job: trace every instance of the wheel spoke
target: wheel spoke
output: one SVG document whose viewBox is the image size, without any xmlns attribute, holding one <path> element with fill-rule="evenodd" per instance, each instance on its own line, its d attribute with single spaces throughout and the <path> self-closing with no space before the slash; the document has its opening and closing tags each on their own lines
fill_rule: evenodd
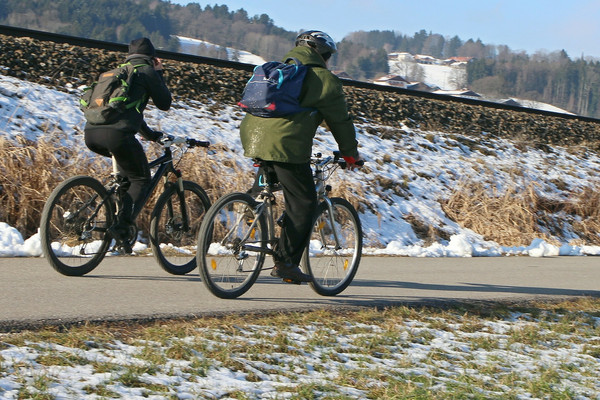
<svg viewBox="0 0 600 400">
<path fill-rule="evenodd" d="M 208 198 L 202 188 L 196 184 L 188 181 L 184 181 L 184 190 L 182 198 L 175 185 L 168 187 L 158 200 L 152 215 L 151 230 L 151 244 L 155 257 L 163 269 L 170 273 L 178 275 L 190 272 L 196 267 L 197 238 L 200 225 L 210 204 Z"/>
<path fill-rule="evenodd" d="M 200 230 L 198 245 L 198 262 L 203 281 L 209 290 L 218 297 L 225 298 L 235 298 L 246 292 L 252 285 L 257 278 L 265 258 L 265 253 L 255 250 L 266 246 L 266 227 L 261 218 L 257 218 L 253 210 L 253 199 L 245 194 L 235 193 L 223 197 L 208 211 Z"/>
<path fill-rule="evenodd" d="M 336 295 L 345 289 L 351 282 L 358 268 L 362 251 L 362 233 L 359 219 L 355 210 L 346 200 L 338 198 L 331 199 L 333 207 L 333 214 L 330 213 L 326 203 L 322 203 L 319 207 L 319 213 L 314 225 L 310 241 L 303 258 L 303 267 L 309 273 L 313 275 L 313 281 L 311 285 L 315 291 L 322 295 Z"/>
<path fill-rule="evenodd" d="M 90 271 L 97 266 L 104 256 L 110 243 L 110 237 L 106 234 L 108 226 L 112 225 L 113 211 L 113 203 L 103 186 L 96 180 L 90 177 L 81 176 L 68 179 L 56 188 L 50 196 L 42 213 L 40 234 L 42 239 L 42 249 L 49 262 L 57 271 L 66 275 L 82 275 Z"/>
</svg>

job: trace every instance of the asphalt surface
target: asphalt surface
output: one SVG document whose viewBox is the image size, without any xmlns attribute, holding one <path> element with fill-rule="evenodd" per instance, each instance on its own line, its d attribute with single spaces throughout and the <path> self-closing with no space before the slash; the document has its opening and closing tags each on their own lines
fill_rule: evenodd
<svg viewBox="0 0 600 400">
<path fill-rule="evenodd" d="M 185 276 L 170 275 L 162 270 L 152 257 L 123 257 L 108 257 L 93 271 L 82 277 L 66 277 L 53 270 L 44 258 L 0 258 L 0 331 L 5 331 L 39 327 L 48 324 L 70 324 L 88 321 L 150 320 L 164 318 L 205 316 L 233 312 L 268 312 L 282 310 L 303 310 L 328 307 L 370 307 L 400 304 L 421 304 L 469 301 L 520 301 L 534 299 L 554 299 L 584 296 L 600 297 L 600 257 L 557 257 L 543 258 L 521 257 L 445 258 L 363 257 L 357 276 L 351 286 L 336 297 L 320 297 L 307 285 L 291 285 L 272 278 L 264 271 L 255 285 L 243 296 L 234 300 L 225 300 L 214 297 L 204 286 L 196 270 Z"/>
</svg>

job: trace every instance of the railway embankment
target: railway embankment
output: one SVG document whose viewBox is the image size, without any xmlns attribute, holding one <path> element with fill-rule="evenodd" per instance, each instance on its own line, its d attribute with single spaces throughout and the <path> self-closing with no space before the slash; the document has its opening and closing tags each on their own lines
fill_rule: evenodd
<svg viewBox="0 0 600 400">
<path fill-rule="evenodd" d="M 588 118 L 581 118 L 551 113 L 536 113 L 501 107 L 492 103 L 463 101 L 446 97 L 424 96 L 418 93 L 413 94 L 388 88 L 367 88 L 349 84 L 345 88 L 351 113 L 358 120 L 397 127 L 401 124 L 426 130 L 473 135 L 485 134 L 538 145 L 585 146 L 593 150 L 600 150 L 600 122 Z M 0 73 L 48 85 L 61 90 L 90 83 L 99 73 L 116 65 L 124 59 L 125 54 L 121 52 L 42 40 L 35 38 L 0 35 Z M 165 62 L 165 76 L 175 97 L 180 100 L 214 101 L 226 105 L 236 104 L 251 73 L 245 68 L 220 66 L 197 62 L 169 60 Z"/>
</svg>

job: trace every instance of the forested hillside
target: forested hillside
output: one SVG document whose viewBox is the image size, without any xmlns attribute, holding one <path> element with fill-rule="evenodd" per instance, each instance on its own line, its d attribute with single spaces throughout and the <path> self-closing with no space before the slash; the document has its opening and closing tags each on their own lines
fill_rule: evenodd
<svg viewBox="0 0 600 400">
<path fill-rule="evenodd" d="M 387 54 L 393 52 L 430 55 L 441 59 L 458 56 L 473 57 L 467 68 L 469 88 L 488 97 L 502 98 L 513 97 L 549 103 L 580 115 L 600 117 L 600 61 L 592 59 L 571 58 L 564 51 L 530 54 L 513 51 L 506 46 L 487 45 L 478 40 L 469 39 L 465 41 L 456 36 L 450 37 L 422 30 L 411 35 L 390 31 L 353 32 L 344 38 L 334 38 L 341 42 L 340 51 L 331 59 L 331 69 L 347 72 L 353 79 L 364 80 L 373 79 L 388 73 Z M 288 50 L 297 33 L 278 27 L 267 14 L 251 16 L 244 10 L 231 10 L 225 5 L 201 6 L 195 3 L 182 6 L 159 0 L 96 0 L 92 2 L 84 0 L 0 0 L 0 24 L 23 27 L 126 44 L 132 37 L 149 36 L 158 48 L 173 51 L 178 51 L 179 43 L 172 35 L 188 36 L 224 46 L 252 52 L 266 59 L 278 59 Z M 205 47 L 198 55 L 217 57 L 221 54 L 218 47 Z"/>
</svg>

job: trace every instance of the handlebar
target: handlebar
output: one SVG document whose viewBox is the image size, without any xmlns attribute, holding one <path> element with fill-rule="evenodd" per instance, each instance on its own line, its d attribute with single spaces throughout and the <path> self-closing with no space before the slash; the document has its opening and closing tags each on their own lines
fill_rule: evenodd
<svg viewBox="0 0 600 400">
<path fill-rule="evenodd" d="M 170 135 L 164 135 L 158 142 L 164 146 L 162 147 L 169 147 L 174 144 L 185 144 L 188 148 L 199 147 L 209 147 L 211 142 L 206 141 L 202 141 L 190 138 L 181 137 L 177 137 Z"/>
<path fill-rule="evenodd" d="M 322 166 L 331 162 L 336 163 L 343 169 L 347 168 L 347 163 L 342 157 L 340 151 L 333 151 L 333 157 L 328 157 L 322 160 L 322 153 L 316 153 L 314 157 L 313 162 L 320 164 Z M 356 161 L 355 166 L 360 167 L 364 165 L 365 161 L 361 159 L 361 160 Z"/>
</svg>

